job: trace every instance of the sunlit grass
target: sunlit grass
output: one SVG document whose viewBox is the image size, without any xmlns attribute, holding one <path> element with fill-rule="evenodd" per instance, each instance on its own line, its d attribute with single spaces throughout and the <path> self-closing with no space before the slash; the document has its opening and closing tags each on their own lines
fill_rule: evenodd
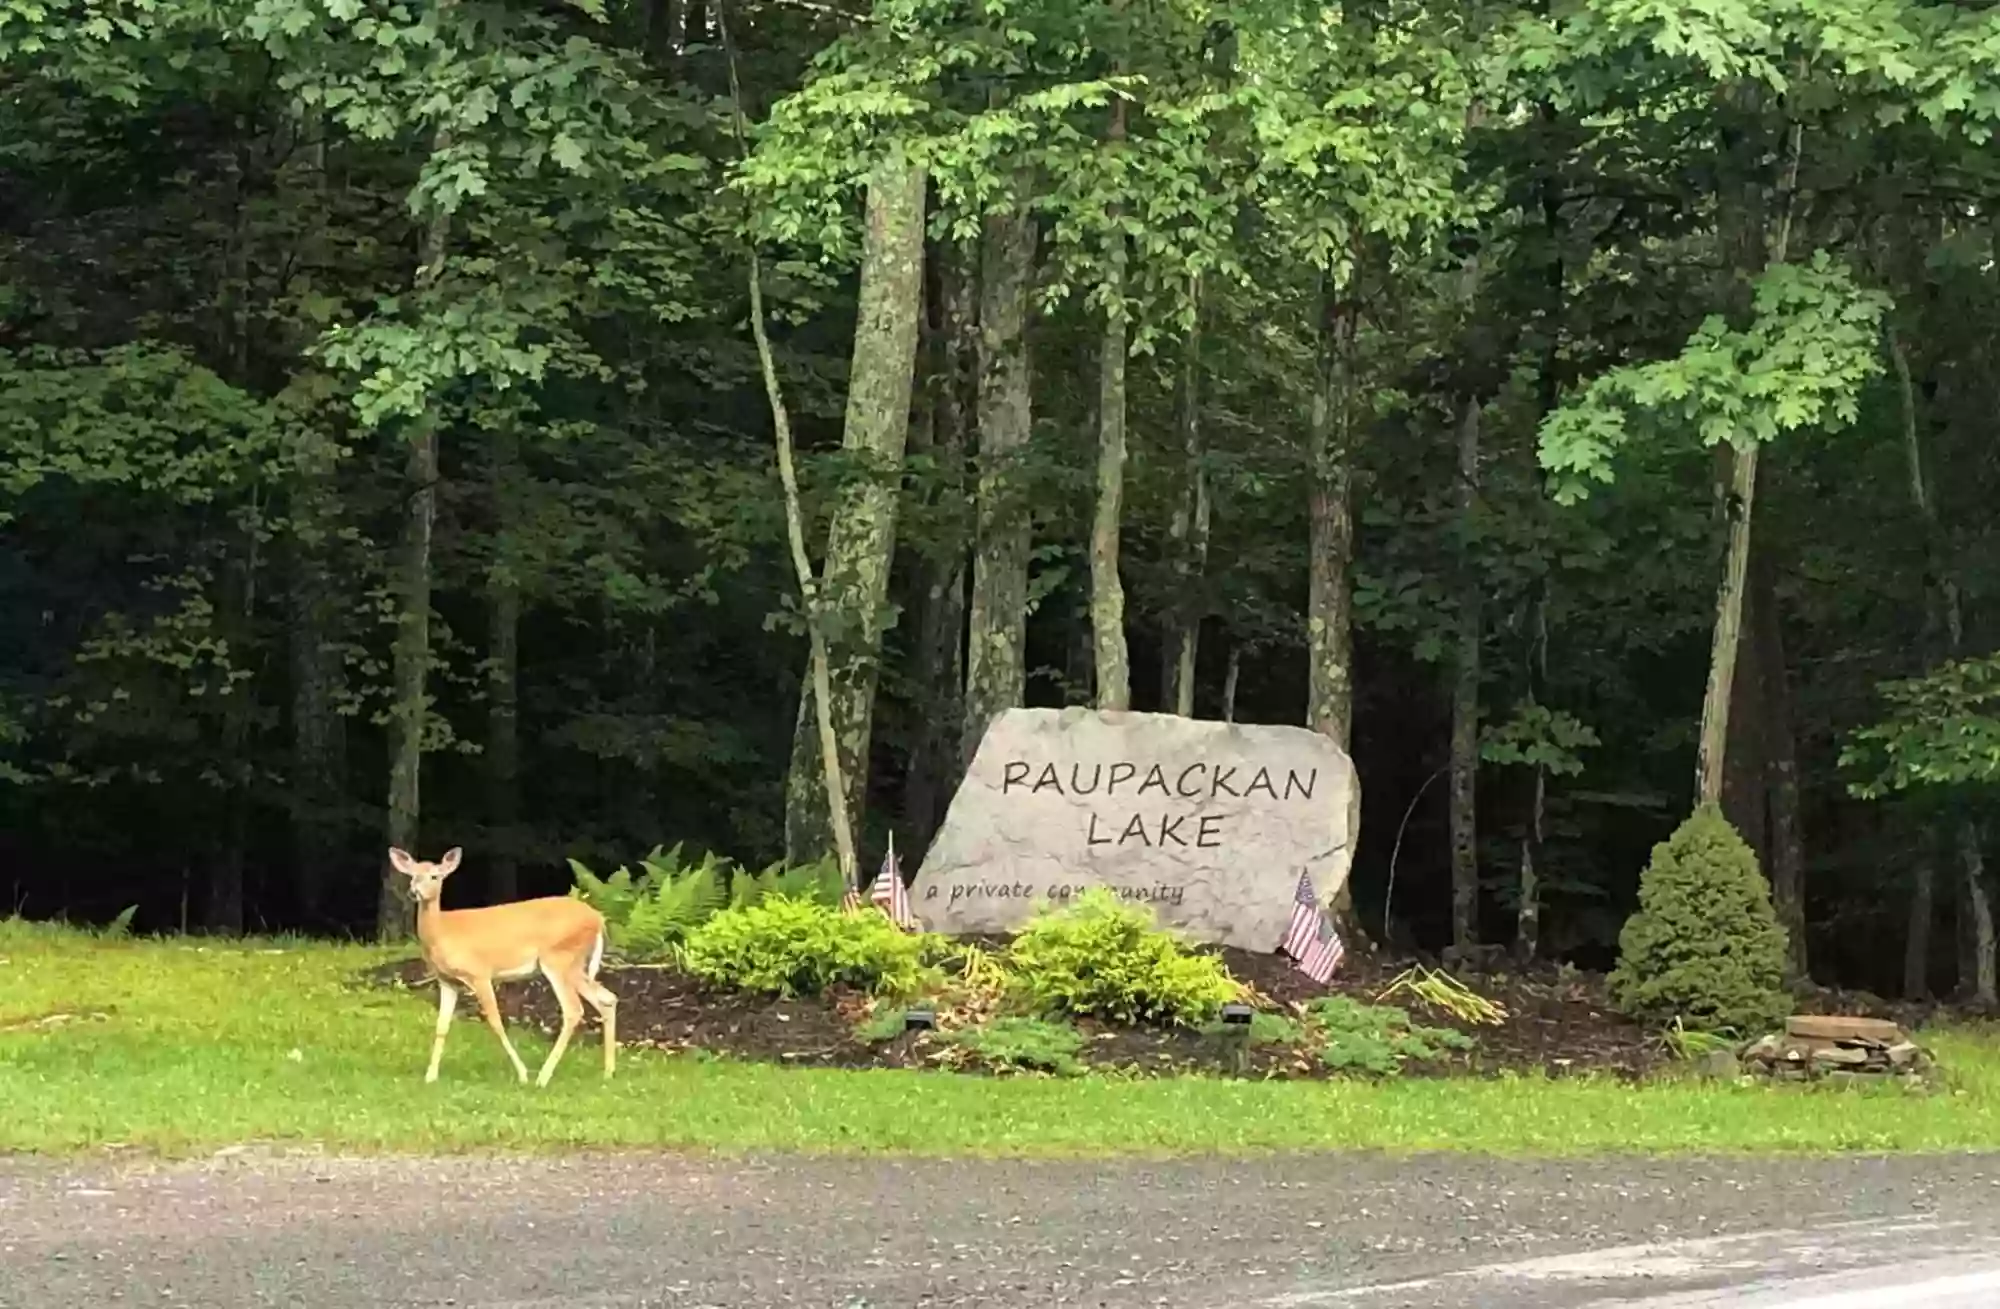
<svg viewBox="0 0 2000 1309">
<path fill-rule="evenodd" d="M 1002 1080 L 916 1072 L 789 1069 L 625 1049 L 616 1081 L 598 1078 L 595 1025 L 584 1028 L 550 1089 L 518 1086 L 491 1036 L 471 1022 L 454 1031 L 439 1084 L 421 1083 L 434 1010 L 428 999 L 355 985 L 357 972 L 408 952 L 277 939 L 233 944 L 105 939 L 60 929 L 0 922 L 0 1150 L 57 1152 L 121 1143 L 172 1153 L 253 1141 L 392 1151 L 603 1146 L 1023 1154 L 1163 1153 L 1351 1148 L 1512 1153 L 1803 1151 L 1934 1151 L 2000 1148 L 2000 1034 L 1990 1030 L 1925 1032 L 1952 1077 L 1947 1093 L 1920 1096 L 1893 1090 L 1817 1091 L 1680 1082 L 1640 1087 L 1590 1079 L 1410 1080 L 1386 1083 L 1260 1083 L 1223 1080 Z M 537 1033 L 516 1027 L 516 1041 L 532 1068 L 546 1046 Z"/>
</svg>

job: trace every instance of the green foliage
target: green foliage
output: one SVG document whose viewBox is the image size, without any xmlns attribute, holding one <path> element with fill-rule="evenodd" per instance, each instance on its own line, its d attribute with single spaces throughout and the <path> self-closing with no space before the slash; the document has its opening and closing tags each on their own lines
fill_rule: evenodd
<svg viewBox="0 0 2000 1309">
<path fill-rule="evenodd" d="M 1596 731 L 1569 713 L 1547 707 L 1527 698 L 1516 703 L 1509 717 L 1481 728 L 1480 758 L 1489 763 L 1537 767 L 1557 776 L 1575 776 L 1584 770 L 1582 751 L 1602 744 Z"/>
<path fill-rule="evenodd" d="M 1283 1015 L 1257 1010 L 1252 1015 L 1245 1040 L 1249 1047 L 1288 1046 L 1298 1044 L 1306 1035 L 1302 1024 Z M 1217 1019 L 1204 1024 L 1201 1029 L 1204 1035 L 1213 1038 L 1232 1037 L 1240 1028 Z"/>
<path fill-rule="evenodd" d="M 1394 1006 L 1365 1004 L 1346 996 L 1332 995 L 1316 999 L 1307 1006 L 1322 1065 L 1331 1070 L 1361 1072 L 1387 1077 L 1400 1072 L 1406 1060 L 1427 1061 L 1440 1058 L 1446 1053 L 1472 1050 L 1476 1042 L 1454 1029 L 1413 1024 L 1406 1010 Z"/>
<path fill-rule="evenodd" d="M 1042 909 L 1009 948 L 1009 962 L 1022 995 L 1035 1011 L 1072 1017 L 1095 1017 L 1121 1023 L 1200 1024 L 1241 991 L 1218 956 L 1189 952 L 1173 934 L 1159 927 L 1151 910 L 1139 904 L 1122 902 L 1107 888 L 1095 886 L 1061 909 Z"/>
<path fill-rule="evenodd" d="M 1848 783 L 1851 794 L 1872 799 L 1911 789 L 1986 786 L 2000 779 L 2000 654 L 1950 661 L 1921 677 L 1884 682 L 1879 689 L 1890 710 L 1882 721 L 1856 730 L 1841 752 L 1840 763 L 1860 774 Z"/>
<path fill-rule="evenodd" d="M 605 914 L 612 947 L 624 959 L 650 962 L 671 957 L 688 935 L 724 909 L 749 907 L 775 895 L 830 907 L 840 902 L 842 884 L 837 866 L 830 859 L 792 866 L 779 861 L 754 874 L 711 852 L 692 864 L 683 860 L 681 843 L 667 849 L 656 848 L 641 861 L 642 873 L 635 879 L 625 866 L 601 879 L 575 858 L 568 860 L 575 883 L 571 893 Z"/>
<path fill-rule="evenodd" d="M 1736 1042 L 1724 1034 L 1689 1028 L 1677 1016 L 1672 1024 L 1662 1033 L 1661 1042 L 1669 1056 L 1677 1060 L 1691 1062 L 1709 1055 L 1733 1050 Z"/>
<path fill-rule="evenodd" d="M 1756 279 L 1751 325 L 1738 330 L 1718 314 L 1707 317 L 1675 359 L 1615 369 L 1602 375 L 1541 423 L 1540 461 L 1551 474 L 1558 500 L 1571 504 L 1586 495 L 1589 482 L 1611 482 L 1614 456 L 1640 422 L 1652 423 L 1668 439 L 1695 438 L 1703 447 L 1770 442 L 1789 430 L 1842 426 L 1856 419 L 1861 385 L 1880 370 L 1878 342 L 1887 296 L 1858 285 L 1851 271 L 1820 250 L 1808 263 L 1772 265 Z"/>
<path fill-rule="evenodd" d="M 1068 1023 L 1031 1017 L 1003 1016 L 979 1026 L 960 1029 L 946 1034 L 946 1043 L 963 1051 L 982 1065 L 1001 1070 L 1043 1072 L 1064 1076 L 1079 1075 L 1086 1070 L 1078 1056 L 1085 1044 L 1084 1035 Z"/>
<path fill-rule="evenodd" d="M 772 893 L 745 907 L 731 907 L 715 915 L 688 936 L 683 954 L 688 972 L 713 984 L 761 994 L 788 996 L 821 994 L 830 986 L 843 985 L 892 996 L 913 992 L 923 980 L 922 946 L 914 934 L 903 933 L 879 913 L 847 914 L 816 902 Z"/>
<path fill-rule="evenodd" d="M 1662 1024 L 1679 1020 L 1689 1029 L 1752 1034 L 1777 1024 L 1792 1011 L 1783 984 L 1787 944 L 1772 907 L 1769 888 L 1748 845 L 1713 805 L 1699 808 L 1656 848 L 1640 880 L 1639 908 L 1621 933 L 1619 963 L 1609 978 L 1611 1003 L 1621 1012 L 1639 1021 Z"/>
<path fill-rule="evenodd" d="M 877 1044 L 893 1041 L 903 1037 L 907 1033 L 906 1010 L 901 1004 L 883 1003 L 875 1006 L 869 1014 L 855 1025 L 856 1038 L 866 1043 Z"/>
</svg>

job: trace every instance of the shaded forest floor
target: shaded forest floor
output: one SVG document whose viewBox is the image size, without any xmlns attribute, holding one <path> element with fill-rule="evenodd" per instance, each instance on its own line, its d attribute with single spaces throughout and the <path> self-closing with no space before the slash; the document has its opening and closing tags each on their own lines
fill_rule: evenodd
<svg viewBox="0 0 2000 1309">
<path fill-rule="evenodd" d="M 933 1036 L 918 1034 L 892 1041 L 866 1041 L 856 1030 L 870 1010 L 867 996 L 843 990 L 818 998 L 772 999 L 713 989 L 665 966 L 606 966 L 601 979 L 620 996 L 618 1018 L 621 1043 L 669 1052 L 700 1051 L 731 1058 L 803 1067 L 924 1068 L 946 1061 L 949 1049 Z M 1659 1036 L 1610 1011 L 1604 976 L 1550 966 L 1533 970 L 1466 973 L 1462 980 L 1507 1011 L 1498 1025 L 1474 1025 L 1401 997 L 1391 997 L 1420 1023 L 1457 1029 L 1477 1042 L 1472 1050 L 1406 1064 L 1405 1075 L 1439 1077 L 1534 1072 L 1556 1077 L 1595 1074 L 1636 1082 L 1674 1062 Z M 1230 1071 L 1255 1079 L 1333 1077 L 1310 1052 L 1286 1046 L 1253 1047 L 1241 1067 L 1215 1038 L 1190 1029 L 1138 1029 L 1082 1021 L 1077 1025 L 1089 1040 L 1080 1058 L 1095 1071 L 1151 1076 Z M 1309 980 L 1282 958 L 1230 949 L 1221 952 L 1233 976 L 1251 984 L 1271 1009 L 1289 1014 L 1320 995 L 1341 994 L 1372 1005 L 1391 981 L 1414 961 L 1353 955 L 1325 988 Z M 1958 1016 L 1939 1006 L 1896 1005 L 1865 994 L 1815 990 L 1801 998 L 1802 1011 L 1888 1017 L 1916 1027 Z M 547 984 L 535 978 L 498 987 L 503 1016 L 553 1034 L 561 1015 Z M 422 958 L 369 969 L 368 984 L 427 989 L 433 977 Z M 478 1021 L 467 1005 L 460 1010 L 461 1021 Z"/>
</svg>

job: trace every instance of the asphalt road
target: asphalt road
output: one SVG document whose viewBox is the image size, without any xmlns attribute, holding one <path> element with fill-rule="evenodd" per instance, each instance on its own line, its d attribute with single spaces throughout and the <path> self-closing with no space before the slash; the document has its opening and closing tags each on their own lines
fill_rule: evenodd
<svg viewBox="0 0 2000 1309">
<path fill-rule="evenodd" d="M 106 1158 L 83 1164 L 0 1159 L 0 1306 L 45 1309 L 103 1306 L 533 1309 L 695 1309 L 1109 1306 L 1190 1309 L 1685 1309 L 1956 1309 L 2000 1305 L 2000 1157 L 1816 1161 L 1506 1162 L 1473 1158 L 1346 1156 L 1112 1164 L 774 1159 L 734 1161 L 643 1154 L 534 1160 L 354 1160 L 237 1152 L 194 1164 Z"/>
</svg>

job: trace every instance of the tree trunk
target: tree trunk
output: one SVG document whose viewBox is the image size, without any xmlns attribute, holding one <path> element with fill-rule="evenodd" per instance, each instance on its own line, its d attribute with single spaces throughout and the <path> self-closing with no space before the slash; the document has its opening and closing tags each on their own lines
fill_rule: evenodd
<svg viewBox="0 0 2000 1309">
<path fill-rule="evenodd" d="M 1128 343 L 1124 296 L 1127 256 L 1126 239 L 1121 228 L 1113 236 L 1107 254 L 1109 265 L 1106 319 L 1101 339 L 1099 366 L 1098 423 L 1099 438 L 1095 506 L 1090 557 L 1092 590 L 1090 608 L 1094 646 L 1095 702 L 1098 710 L 1127 710 L 1130 706 L 1129 653 L 1125 633 L 1125 594 L 1119 572 L 1122 506 L 1127 448 L 1126 432 Z M 1125 138 L 1125 100 L 1113 99 L 1108 137 L 1115 150 Z"/>
<path fill-rule="evenodd" d="M 1944 658 L 1957 658 L 1963 652 L 1963 598 L 1947 558 L 1942 526 L 1930 488 L 1912 370 L 1907 347 L 1892 325 L 1888 339 L 1901 402 L 1909 490 L 1921 524 L 1926 566 L 1926 612 L 1920 660 L 1926 671 L 1938 661 L 1940 636 Z M 1993 1007 L 2000 999 L 1996 991 L 1995 933 L 1990 894 L 1985 879 L 1982 832 L 1971 821 L 1959 820 L 1953 834 L 1953 851 L 1961 867 L 1957 883 L 1959 910 L 1960 967 L 1959 990 L 1979 1006 Z"/>
<path fill-rule="evenodd" d="M 1764 742 L 1768 768 L 1767 786 L 1769 863 L 1774 907 L 1788 937 L 1787 971 L 1794 981 L 1809 977 L 1804 896 L 1804 852 L 1800 813 L 1800 790 L 1788 668 L 1768 549 L 1760 552 L 1753 568 L 1751 610 L 1764 713 Z"/>
<path fill-rule="evenodd" d="M 1741 638 L 1759 450 L 1753 443 L 1733 452 L 1728 507 L 1728 542 L 1723 579 L 1718 590 L 1708 676 L 1700 722 L 1695 789 L 1697 804 L 1722 804 L 1732 697 Z"/>
<path fill-rule="evenodd" d="M 2000 993 L 2000 971 L 1996 971 L 1996 945 L 1994 919 L 1984 866 L 1983 834 L 1977 824 L 1962 821 L 1956 830 L 1956 850 L 1961 866 L 1961 900 L 1963 917 L 1969 920 L 1973 957 L 1969 978 L 1961 977 L 1960 988 L 1975 1005 L 1985 1010 L 1992 1010 Z"/>
<path fill-rule="evenodd" d="M 414 425 L 404 476 L 405 507 L 400 546 L 399 579 L 400 603 L 392 655 L 391 758 L 387 804 L 386 845 L 423 857 L 419 847 L 421 816 L 421 767 L 428 706 L 427 679 L 429 661 L 433 531 L 439 464 L 439 418 L 432 407 Z M 384 940 L 406 939 L 414 930 L 414 915 L 404 879 L 383 858 L 378 881 L 377 936 Z M 439 211 L 427 224 L 413 285 L 420 299 L 440 278 L 447 252 L 451 225 L 450 215 Z M 449 148 L 449 134 L 441 131 L 434 136 L 434 153 Z"/>
<path fill-rule="evenodd" d="M 1222 718 L 1225 723 L 1235 722 L 1238 690 L 1242 665 L 1243 650 L 1240 642 L 1233 642 L 1229 648 L 1222 695 Z"/>
<path fill-rule="evenodd" d="M 1194 717 L 1195 677 L 1202 612 L 1192 599 L 1205 574 L 1209 542 L 1211 509 L 1200 419 L 1201 286 L 1199 275 L 1190 278 L 1189 294 L 1194 306 L 1194 324 L 1184 345 L 1181 372 L 1179 421 L 1185 464 L 1183 499 L 1174 512 L 1170 528 L 1178 587 L 1171 610 L 1171 625 L 1164 655 L 1168 675 L 1162 697 L 1163 704 L 1181 717 Z"/>
<path fill-rule="evenodd" d="M 249 764 L 252 724 L 257 709 L 255 680 L 248 680 L 231 686 L 223 711 L 220 750 L 228 786 L 224 799 L 223 829 L 211 875 L 204 926 L 212 933 L 241 936 L 245 927 L 245 850 L 254 770 Z M 241 650 L 254 648 L 250 636 L 254 620 L 261 552 L 257 524 L 251 524 L 244 554 L 236 566 L 229 604 L 242 634 Z"/>
<path fill-rule="evenodd" d="M 310 930 L 324 925 L 328 894 L 346 864 L 346 720 L 337 710 L 345 672 L 339 645 L 339 594 L 327 567 L 326 552 L 337 520 L 336 452 L 328 442 L 314 452 L 303 471 L 294 500 L 295 535 L 287 633 L 291 673 L 292 758 L 291 811 L 296 912 L 301 926 Z"/>
<path fill-rule="evenodd" d="M 967 541 L 955 532 L 939 549 L 923 559 L 919 570 L 920 628 L 914 662 L 919 695 L 919 716 L 906 779 L 904 813 L 913 852 L 924 850 L 941 820 L 957 778 L 958 732 L 963 713 L 963 691 Z M 971 384 L 976 366 L 976 286 L 968 250 L 954 246 L 940 252 L 935 262 L 936 290 L 926 301 L 934 321 L 928 440 L 940 473 L 941 493 L 953 506 L 965 504 L 965 462 L 971 423 Z"/>
<path fill-rule="evenodd" d="M 519 898 L 519 761 L 518 708 L 520 661 L 519 638 L 522 604 L 516 561 L 521 467 L 518 431 L 511 422 L 503 422 L 493 436 L 491 492 L 495 517 L 495 559 L 488 581 L 489 664 L 486 757 L 489 903 L 506 903 Z"/>
<path fill-rule="evenodd" d="M 978 322 L 977 424 L 979 442 L 975 549 L 968 617 L 965 709 L 960 748 L 961 766 L 969 764 L 992 718 L 1022 703 L 1025 692 L 1025 646 L 1031 519 L 1019 486 L 1020 465 L 1032 428 L 1031 364 L 1026 329 L 1036 241 L 1035 223 L 1023 199 L 1011 212 L 988 217 L 984 223 Z"/>
<path fill-rule="evenodd" d="M 1354 535 L 1351 495 L 1352 467 L 1352 348 L 1355 323 L 1348 307 L 1337 304 L 1330 283 L 1326 290 L 1317 379 L 1309 417 L 1310 506 L 1309 581 L 1307 627 L 1309 668 L 1307 725 L 1333 740 L 1344 750 L 1349 747 L 1352 722 L 1352 574 Z"/>
<path fill-rule="evenodd" d="M 1452 701 L 1449 820 L 1452 873 L 1452 934 L 1455 947 L 1465 951 L 1479 944 L 1476 791 L 1479 762 L 1480 663 L 1484 586 L 1472 564 L 1472 529 L 1478 506 L 1481 406 L 1476 395 L 1461 396 L 1457 436 L 1458 477 L 1457 492 L 1459 522 L 1463 538 L 1459 568 L 1457 653 Z"/>
<path fill-rule="evenodd" d="M 1743 601 L 1740 642 L 1730 697 L 1729 728 L 1722 787 L 1722 812 L 1756 855 L 1759 867 L 1768 873 L 1772 866 L 1768 826 L 1770 761 L 1765 735 L 1768 719 L 1763 645 L 1759 639 L 1767 588 L 1759 582 L 1771 546 L 1758 541 L 1752 545 L 1750 567 Z M 1719 461 L 1718 487 L 1728 486 L 1730 469 L 1726 458 Z M 1726 513 L 1728 500 L 1725 492 L 1720 508 Z"/>
<path fill-rule="evenodd" d="M 792 431 L 765 322 L 760 257 L 753 243 L 747 247 L 749 306 L 752 332 L 773 423 L 775 453 L 784 500 L 788 542 L 805 617 L 809 649 L 809 677 L 817 721 L 824 794 L 830 797 L 848 793 L 842 774 L 838 736 L 834 722 L 831 665 L 816 577 L 806 544 L 806 528 L 796 472 Z M 828 803 L 828 815 L 838 867 L 850 886 L 858 882 L 858 865 L 854 836 L 847 805 Z M 739 149 L 747 152 L 747 135 L 743 118 L 743 99 L 734 45 L 725 13 L 717 12 L 717 23 L 725 53 L 735 133 Z"/>
<path fill-rule="evenodd" d="M 1908 911 L 1903 972 L 1903 999 L 1916 1000 L 1929 996 L 1929 951 L 1934 913 L 1935 869 L 1928 850 L 1914 869 L 1912 892 Z"/>
<path fill-rule="evenodd" d="M 1357 323 L 1352 307 L 1338 302 L 1331 278 L 1325 286 L 1318 375 L 1309 417 L 1309 460 L 1311 477 L 1307 635 L 1309 659 L 1307 725 L 1349 751 L 1353 718 L 1351 577 L 1354 559 L 1352 480 L 1354 449 L 1353 347 Z M 1351 883 L 1344 883 L 1329 906 L 1342 935 L 1357 952 L 1366 942 L 1352 907 Z"/>
<path fill-rule="evenodd" d="M 856 332 L 849 378 L 843 447 L 865 470 L 836 494 L 821 578 L 821 601 L 832 703 L 829 707 L 846 793 L 841 799 L 850 829 L 857 827 L 867 782 L 874 707 L 903 466 L 910 423 L 922 292 L 926 183 L 924 170 L 893 150 L 870 179 Z M 831 808 L 824 769 L 816 763 L 814 712 L 809 695 L 802 695 L 787 790 L 786 831 L 788 856 L 797 863 L 821 858 L 832 848 Z"/>
<path fill-rule="evenodd" d="M 1699 730 L 1695 786 L 1696 804 L 1722 804 L 1727 759 L 1732 695 L 1744 626 L 1744 599 L 1747 588 L 1759 453 L 1754 439 L 1734 449 L 1725 509 L 1729 523 L 1723 579 L 1718 589 L 1710 661 Z M 1748 287 L 1748 278 L 1787 260 L 1801 157 L 1803 124 L 1795 122 L 1790 126 L 1777 199 L 1775 223 L 1745 222 L 1762 195 L 1756 189 L 1740 210 L 1730 206 L 1731 260 L 1738 275 L 1731 288 L 1732 297 Z M 1742 98 L 1754 105 L 1759 92 L 1746 88 Z"/>
<path fill-rule="evenodd" d="M 423 857 L 419 847 L 423 740 L 429 700 L 427 686 L 432 555 L 436 483 L 439 473 L 438 424 L 428 413 L 419 423 L 407 457 L 404 484 L 406 498 L 400 552 L 400 602 L 392 657 L 391 760 L 385 837 L 387 845 Z M 413 910 L 399 877 L 384 860 L 379 886 L 377 933 L 382 940 L 403 939 L 413 931 Z"/>
</svg>

